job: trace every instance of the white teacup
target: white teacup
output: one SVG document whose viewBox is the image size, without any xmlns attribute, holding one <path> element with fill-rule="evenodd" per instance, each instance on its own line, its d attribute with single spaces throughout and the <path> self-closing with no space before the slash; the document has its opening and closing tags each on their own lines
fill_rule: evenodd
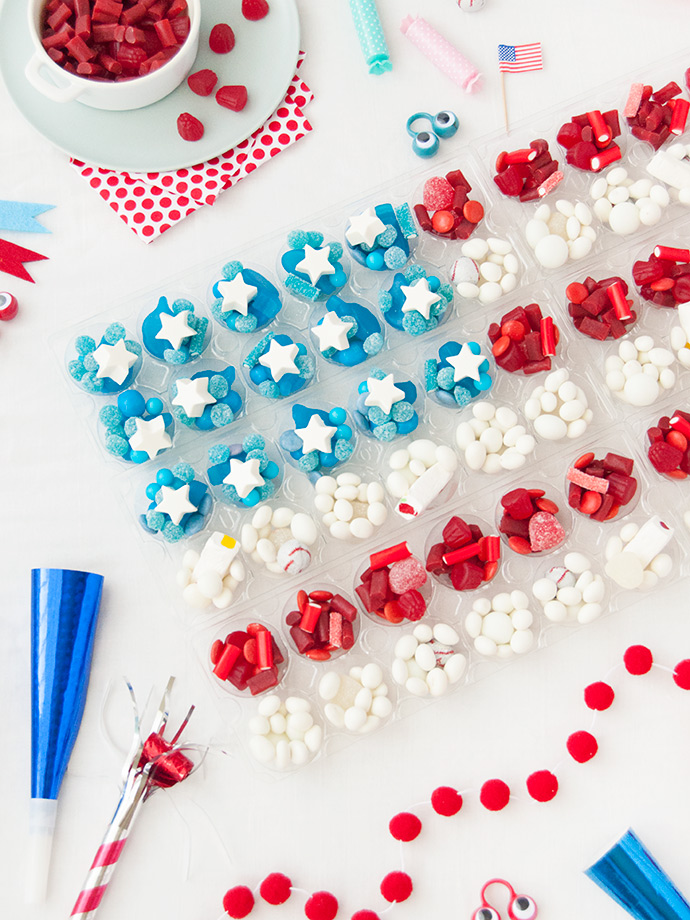
<svg viewBox="0 0 690 920">
<path fill-rule="evenodd" d="M 200 0 L 187 0 L 190 23 L 190 32 L 184 43 L 173 57 L 159 68 L 146 75 L 120 81 L 109 81 L 95 80 L 66 71 L 49 57 L 41 42 L 41 21 L 45 0 L 28 0 L 28 25 L 31 38 L 36 50 L 25 67 L 25 75 L 33 87 L 54 102 L 65 102 L 78 101 L 88 106 L 100 109 L 121 111 L 141 108 L 159 101 L 173 91 L 185 78 L 194 65 L 198 49 L 200 20 Z"/>
</svg>

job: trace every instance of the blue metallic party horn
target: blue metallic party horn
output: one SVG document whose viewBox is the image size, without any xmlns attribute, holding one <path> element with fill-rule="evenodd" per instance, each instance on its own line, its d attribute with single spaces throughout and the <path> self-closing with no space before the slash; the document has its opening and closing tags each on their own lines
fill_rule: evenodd
<svg viewBox="0 0 690 920">
<path fill-rule="evenodd" d="M 33 569 L 31 575 L 32 758 L 31 767 L 30 849 L 27 865 L 27 900 L 38 902 L 45 897 L 58 795 L 64 774 L 78 733 L 86 699 L 95 630 L 104 577 L 92 573 L 59 569 Z"/>
<path fill-rule="evenodd" d="M 621 906 L 637 920 L 690 920 L 690 906 L 672 882 L 637 837 L 632 830 L 628 830 L 624 836 L 600 859 L 586 870 L 586 875 L 594 881 Z"/>
</svg>

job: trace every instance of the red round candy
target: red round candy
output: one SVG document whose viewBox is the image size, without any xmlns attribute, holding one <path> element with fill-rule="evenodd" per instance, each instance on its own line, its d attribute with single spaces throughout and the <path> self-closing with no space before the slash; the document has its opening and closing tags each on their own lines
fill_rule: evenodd
<svg viewBox="0 0 690 920">
<path fill-rule="evenodd" d="M 534 799 L 539 802 L 546 802 L 550 801 L 556 796 L 559 786 L 557 778 L 554 774 L 547 770 L 543 770 L 535 772 L 528 777 L 526 782 L 528 794 Z"/>
<path fill-rule="evenodd" d="M 687 438 L 679 431 L 673 429 L 666 434 L 666 443 L 675 447 L 684 452 L 687 448 L 688 444 Z M 2 311 L 0 311 L 0 318 L 2 318 Z"/>
<path fill-rule="evenodd" d="M 510 339 L 518 342 L 523 340 L 525 336 L 525 328 L 522 323 L 516 320 L 510 320 L 502 324 L 501 329 L 501 334 L 509 337 Z"/>
<path fill-rule="evenodd" d="M 413 888 L 412 880 L 407 873 L 400 871 L 394 871 L 386 875 L 381 884 L 380 889 L 382 895 L 388 903 L 401 902 L 407 900 L 412 892 Z"/>
<path fill-rule="evenodd" d="M 431 222 L 434 230 L 439 233 L 447 233 L 455 226 L 455 218 L 451 211 L 443 210 L 439 210 L 433 216 Z"/>
<path fill-rule="evenodd" d="M 690 659 L 685 659 L 677 664 L 673 674 L 673 678 L 678 687 L 685 690 L 690 690 Z"/>
<path fill-rule="evenodd" d="M 338 902 L 334 895 L 325 891 L 319 891 L 310 896 L 305 905 L 304 912 L 309 920 L 333 920 L 337 914 L 338 908 Z"/>
<path fill-rule="evenodd" d="M 587 288 L 584 284 L 577 282 L 573 282 L 566 287 L 566 296 L 571 303 L 579 304 L 586 300 L 589 295 L 589 292 Z"/>
<path fill-rule="evenodd" d="M 570 735 L 567 741 L 567 749 L 572 758 L 579 763 L 585 763 L 592 759 L 596 754 L 598 750 L 598 744 L 595 738 L 591 733 L 584 731 L 579 731 Z"/>
<path fill-rule="evenodd" d="M 394 816 L 389 823 L 389 830 L 394 839 L 404 842 L 408 842 L 414 840 L 420 833 L 422 828 L 422 824 L 419 818 L 415 814 L 403 812 Z"/>
<path fill-rule="evenodd" d="M 584 697 L 585 703 L 589 709 L 597 711 L 605 711 L 613 704 L 615 694 L 612 687 L 608 684 L 604 682 L 594 682 L 584 689 Z"/>
<path fill-rule="evenodd" d="M 471 223 L 477 224 L 484 218 L 484 207 L 479 201 L 470 199 L 463 205 L 463 217 Z"/>
<path fill-rule="evenodd" d="M 235 920 L 240 920 L 250 914 L 254 906 L 254 897 L 250 889 L 246 886 L 237 886 L 227 891 L 223 899 L 223 907 L 226 913 Z"/>
<path fill-rule="evenodd" d="M 646 674 L 651 670 L 653 663 L 653 657 L 651 652 L 646 646 L 639 645 L 629 647 L 624 654 L 624 665 L 626 669 L 631 675 L 640 676 Z"/>
<path fill-rule="evenodd" d="M 453 787 L 442 786 L 435 789 L 431 796 L 431 803 L 432 807 L 437 814 L 448 817 L 453 816 L 461 810 L 463 802 L 462 796 Z"/>
<path fill-rule="evenodd" d="M 425 182 L 423 190 L 423 204 L 427 211 L 431 211 L 446 210 L 451 207 L 454 195 L 454 191 L 453 187 L 447 179 L 443 177 L 431 177 Z"/>
<path fill-rule="evenodd" d="M 480 802 L 487 810 L 494 811 L 499 811 L 506 807 L 510 798 L 510 790 L 507 784 L 499 779 L 493 779 L 485 782 L 482 787 L 480 793 Z"/>
<path fill-rule="evenodd" d="M 272 905 L 279 905 L 284 903 L 290 898 L 292 883 L 289 877 L 281 873 L 276 872 L 268 875 L 260 885 L 259 893 L 263 900 Z"/>
</svg>

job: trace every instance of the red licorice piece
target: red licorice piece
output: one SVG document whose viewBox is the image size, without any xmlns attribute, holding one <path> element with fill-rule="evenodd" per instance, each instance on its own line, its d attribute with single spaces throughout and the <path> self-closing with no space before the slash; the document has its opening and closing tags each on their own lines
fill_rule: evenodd
<svg viewBox="0 0 690 920">
<path fill-rule="evenodd" d="M 610 129 L 599 110 L 594 110 L 587 113 L 587 118 L 594 134 L 595 143 L 600 147 L 606 147 L 612 139 L 612 135 Z"/>
<path fill-rule="evenodd" d="M 690 250 L 657 245 L 647 261 L 639 260 L 633 264 L 633 278 L 640 291 L 641 296 L 658 307 L 674 308 L 679 304 L 690 300 Z"/>
<path fill-rule="evenodd" d="M 219 679 L 224 680 L 228 678 L 233 666 L 241 653 L 240 649 L 233 645 L 226 645 L 222 650 L 222 652 L 215 665 L 213 672 Z M 214 642 L 215 653 L 216 655 L 218 650 Z M 213 662 L 214 653 L 213 648 L 211 659 Z"/>
<path fill-rule="evenodd" d="M 225 54 L 229 52 L 234 48 L 235 42 L 235 37 L 232 28 L 226 23 L 218 23 L 212 27 L 209 37 L 209 47 L 211 51 L 217 54 Z"/>
<path fill-rule="evenodd" d="M 634 463 L 632 459 L 610 452 L 601 460 L 597 460 L 591 452 L 577 460 L 567 473 L 565 478 L 578 489 L 569 493 L 569 504 L 573 508 L 597 521 L 610 520 L 633 499 L 637 491 L 638 483 L 632 475 Z"/>
<path fill-rule="evenodd" d="M 500 323 L 491 323 L 488 332 L 489 339 L 492 344 L 492 353 L 499 367 L 509 372 L 521 372 L 527 375 L 551 369 L 551 357 L 549 350 L 554 354 L 559 341 L 559 330 L 550 317 L 543 317 L 539 305 L 534 303 L 524 307 L 518 306 L 502 317 Z M 546 333 L 546 340 L 542 334 L 542 328 Z"/>
<path fill-rule="evenodd" d="M 243 110 L 247 104 L 248 96 L 246 86 L 242 85 L 227 85 L 219 88 L 216 93 L 215 98 L 218 104 L 233 111 L 238 112 Z"/>
<path fill-rule="evenodd" d="M 370 555 L 370 569 L 373 571 L 386 567 L 397 561 L 410 557 L 412 555 L 407 542 L 402 542 L 386 549 L 378 551 Z"/>
<path fill-rule="evenodd" d="M 454 516 L 446 523 L 442 533 L 442 542 L 432 545 L 427 555 L 426 570 L 432 573 L 444 584 L 451 586 L 457 591 L 472 590 L 494 577 L 498 570 L 500 557 L 500 539 L 496 536 L 484 536 L 480 527 L 475 524 L 469 524 L 458 516 Z"/>
<path fill-rule="evenodd" d="M 566 161 L 574 167 L 588 171 L 597 171 L 622 156 L 620 149 L 613 141 L 620 133 L 618 114 L 615 110 L 602 113 L 597 109 L 586 114 L 575 116 L 559 130 L 557 137 L 558 143 L 566 149 Z M 592 121 L 597 129 L 593 129 Z M 603 140 L 606 135 L 609 139 Z"/>
<path fill-rule="evenodd" d="M 690 102 L 684 99 L 676 99 L 673 108 L 672 116 L 669 128 L 671 133 L 677 136 L 683 134 L 685 130 L 690 109 Z"/>
<path fill-rule="evenodd" d="M 576 329 L 583 334 L 600 341 L 610 338 L 619 339 L 637 319 L 637 315 L 632 308 L 632 301 L 627 299 L 628 287 L 625 281 L 617 275 L 598 281 L 590 277 L 586 278 L 584 283 L 575 282 L 567 286 L 566 295 L 569 299 L 568 312 Z"/>
<path fill-rule="evenodd" d="M 178 132 L 183 139 L 187 141 L 198 141 L 203 137 L 204 131 L 204 127 L 201 121 L 189 113 L 183 113 L 177 117 L 177 128 Z"/>
<path fill-rule="evenodd" d="M 299 612 L 293 610 L 287 614 L 286 619 L 291 638 L 298 653 L 316 661 L 326 661 L 339 651 L 344 652 L 351 648 L 355 640 L 353 624 L 356 618 L 356 609 L 344 596 L 325 590 L 314 590 L 308 595 L 303 591 L 299 591 L 296 599 Z"/>
<path fill-rule="evenodd" d="M 521 201 L 535 200 L 555 188 L 559 181 L 552 182 L 547 189 L 545 184 L 551 176 L 558 172 L 558 162 L 550 156 L 547 142 L 541 138 L 531 142 L 529 147 L 509 152 L 501 152 L 496 161 L 494 181 L 504 195 L 511 197 L 518 197 Z"/>
</svg>

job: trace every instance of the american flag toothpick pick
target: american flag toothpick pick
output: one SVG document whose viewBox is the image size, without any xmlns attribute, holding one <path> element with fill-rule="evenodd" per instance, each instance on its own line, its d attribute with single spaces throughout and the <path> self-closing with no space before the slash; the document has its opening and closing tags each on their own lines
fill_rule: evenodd
<svg viewBox="0 0 690 920">
<path fill-rule="evenodd" d="M 512 45 L 498 44 L 498 51 L 499 71 L 501 75 L 501 85 L 503 108 L 506 132 L 508 134 L 509 128 L 505 88 L 505 73 L 519 73 L 543 69 L 543 64 L 541 42 L 522 44 L 523 45 Z"/>
</svg>

